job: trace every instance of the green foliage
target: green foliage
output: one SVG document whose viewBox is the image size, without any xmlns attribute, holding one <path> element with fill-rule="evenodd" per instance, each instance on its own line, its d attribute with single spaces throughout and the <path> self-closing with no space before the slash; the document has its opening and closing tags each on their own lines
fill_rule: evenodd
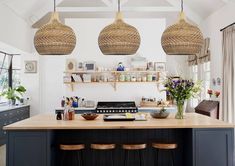
<svg viewBox="0 0 235 166">
<path fill-rule="evenodd" d="M 0 93 L 0 96 L 2 96 L 9 100 L 20 100 L 20 98 L 26 91 L 25 87 L 21 86 L 19 86 L 15 88 L 8 88 L 2 91 L 4 92 Z"/>
<path fill-rule="evenodd" d="M 174 80 L 170 78 L 169 77 L 165 83 L 165 91 L 174 99 L 175 99 L 178 104 L 182 103 L 182 105 L 184 101 L 191 98 L 195 98 L 200 94 L 202 85 L 202 81 L 198 81 L 194 83 L 192 80 L 185 80 L 180 78 L 179 80 Z"/>
</svg>

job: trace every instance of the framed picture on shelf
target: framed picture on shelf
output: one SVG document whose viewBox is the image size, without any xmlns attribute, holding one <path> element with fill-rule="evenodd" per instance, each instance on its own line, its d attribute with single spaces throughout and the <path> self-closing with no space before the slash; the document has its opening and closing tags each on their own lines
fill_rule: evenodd
<svg viewBox="0 0 235 166">
<path fill-rule="evenodd" d="M 81 71 L 84 70 L 84 64 L 82 62 L 78 62 L 77 65 L 77 71 Z"/>
<path fill-rule="evenodd" d="M 63 82 L 65 83 L 69 83 L 73 81 L 72 80 L 71 76 L 64 76 L 63 78 Z"/>
<path fill-rule="evenodd" d="M 24 72 L 27 73 L 37 73 L 37 61 L 25 61 L 24 64 Z"/>
<path fill-rule="evenodd" d="M 65 66 L 66 70 L 67 71 L 76 71 L 76 59 L 66 59 L 66 68 Z"/>
<path fill-rule="evenodd" d="M 155 65 L 154 69 L 155 67 L 155 71 L 166 71 L 166 66 L 165 62 L 155 62 L 154 67 Z"/>
<path fill-rule="evenodd" d="M 96 69 L 96 65 L 95 61 L 88 61 L 84 62 L 84 70 L 89 71 L 95 71 Z"/>
</svg>

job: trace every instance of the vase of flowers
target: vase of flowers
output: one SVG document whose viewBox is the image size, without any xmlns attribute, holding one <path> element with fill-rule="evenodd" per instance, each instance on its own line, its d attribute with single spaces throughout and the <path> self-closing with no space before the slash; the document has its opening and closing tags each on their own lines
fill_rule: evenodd
<svg viewBox="0 0 235 166">
<path fill-rule="evenodd" d="M 180 78 L 176 80 L 171 78 L 168 78 L 165 83 L 165 90 L 176 102 L 177 108 L 177 112 L 175 118 L 178 119 L 183 119 L 184 117 L 184 105 L 186 101 L 187 100 L 189 99 L 198 97 L 199 94 L 201 90 L 201 81 L 194 82 L 191 80 L 187 80 Z"/>
<path fill-rule="evenodd" d="M 215 93 L 214 93 L 217 99 L 218 97 L 219 99 L 220 93 L 220 91 L 215 91 Z"/>
<path fill-rule="evenodd" d="M 213 90 L 209 89 L 208 88 L 207 93 L 208 93 L 210 98 L 209 99 L 210 101 L 213 94 Z"/>
</svg>

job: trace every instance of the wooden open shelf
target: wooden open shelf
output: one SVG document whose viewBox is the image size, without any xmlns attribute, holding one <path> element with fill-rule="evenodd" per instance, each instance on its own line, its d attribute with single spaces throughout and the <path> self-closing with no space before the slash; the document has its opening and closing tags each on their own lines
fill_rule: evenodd
<svg viewBox="0 0 235 166">
<path fill-rule="evenodd" d="M 84 74 L 98 75 L 105 74 L 109 74 L 114 76 L 115 80 L 122 74 L 156 74 L 158 79 L 159 79 L 161 73 L 167 73 L 164 71 L 165 72 L 159 71 L 136 71 L 130 70 L 132 71 L 65 71 L 64 73 L 68 75 L 77 74 L 81 75 Z M 140 83 L 155 83 L 158 88 L 160 83 L 161 85 L 162 81 L 156 80 L 158 81 L 110 81 L 104 82 L 106 81 L 94 82 L 64 82 L 64 84 L 69 85 L 72 91 L 74 90 L 74 86 L 78 84 L 111 84 L 116 92 L 117 86 L 117 84 L 123 84 Z"/>
<path fill-rule="evenodd" d="M 136 73 L 136 74 L 143 73 L 151 73 L 149 74 L 158 73 L 162 73 L 162 72 L 166 73 L 166 71 L 149 71 L 135 70 L 132 70 L 128 71 L 66 71 L 63 73 L 70 74 L 100 74 L 105 73 L 116 74 L 114 73 L 119 74 L 124 74 L 133 73 L 131 74 Z"/>
</svg>

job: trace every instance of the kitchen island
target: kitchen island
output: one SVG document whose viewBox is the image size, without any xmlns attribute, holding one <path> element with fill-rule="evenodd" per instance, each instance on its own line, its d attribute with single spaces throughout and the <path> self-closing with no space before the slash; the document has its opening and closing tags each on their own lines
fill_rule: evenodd
<svg viewBox="0 0 235 166">
<path fill-rule="evenodd" d="M 172 114 L 166 119 L 154 119 L 149 116 L 147 121 L 115 122 L 107 122 L 103 121 L 103 114 L 93 121 L 87 121 L 77 114 L 75 120 L 71 121 L 57 121 L 54 114 L 41 114 L 26 120 L 9 125 L 3 128 L 7 131 L 8 140 L 7 143 L 7 166 L 60 166 L 61 152 L 59 149 L 59 144 L 75 144 L 82 143 L 86 145 L 84 152 L 84 156 L 85 166 L 99 166 L 93 159 L 92 150 L 88 147 L 92 143 L 115 143 L 117 147 L 114 154 L 115 166 L 119 166 L 123 165 L 124 155 L 123 151 L 119 145 L 126 143 L 144 143 L 148 144 L 148 148 L 144 152 L 144 164 L 147 166 L 153 166 L 154 157 L 151 142 L 174 142 L 178 144 L 178 147 L 175 151 L 175 162 L 176 166 L 233 166 L 234 142 L 234 125 L 217 120 L 195 113 L 188 113 L 183 120 L 174 119 L 174 114 Z M 161 166 L 168 166 L 169 156 L 164 151 L 159 157 L 159 162 Z M 138 158 L 134 153 L 130 160 L 135 165 Z"/>
</svg>

